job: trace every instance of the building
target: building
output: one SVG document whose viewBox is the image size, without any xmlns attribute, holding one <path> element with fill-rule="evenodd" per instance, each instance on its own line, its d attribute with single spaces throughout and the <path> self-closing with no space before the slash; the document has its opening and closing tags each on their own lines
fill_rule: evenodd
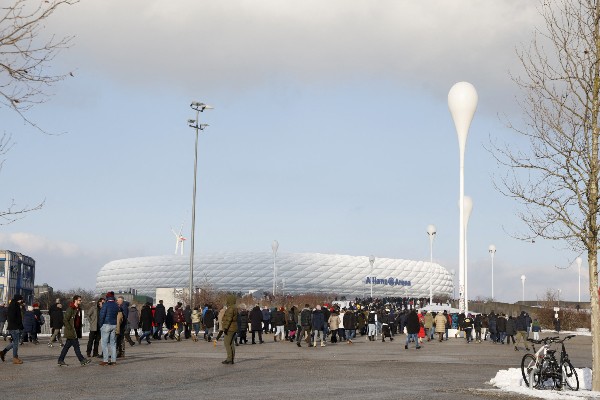
<svg viewBox="0 0 600 400">
<path fill-rule="evenodd" d="M 32 304 L 34 300 L 35 259 L 20 253 L 7 250 L 0 250 L 0 302 L 6 303 L 13 298 L 15 294 L 21 294 L 27 304 Z"/>
<path fill-rule="evenodd" d="M 397 259 L 376 258 L 372 271 L 368 257 L 311 253 L 290 253 L 278 254 L 274 260 L 272 253 L 218 253 L 202 255 L 195 259 L 194 278 L 194 287 L 201 288 L 208 286 L 216 290 L 249 293 L 256 291 L 272 293 L 273 289 L 274 266 L 276 271 L 276 290 L 278 294 L 328 293 L 351 297 L 362 297 L 370 295 L 372 286 L 374 297 L 390 296 L 422 298 L 429 297 L 430 284 L 435 296 L 453 296 L 453 277 L 445 268 L 435 263 Z M 96 293 L 104 293 L 109 290 L 125 291 L 133 287 L 141 294 L 154 297 L 157 288 L 189 288 L 189 257 L 171 255 L 134 258 L 112 261 L 102 267 L 97 275 Z"/>
</svg>

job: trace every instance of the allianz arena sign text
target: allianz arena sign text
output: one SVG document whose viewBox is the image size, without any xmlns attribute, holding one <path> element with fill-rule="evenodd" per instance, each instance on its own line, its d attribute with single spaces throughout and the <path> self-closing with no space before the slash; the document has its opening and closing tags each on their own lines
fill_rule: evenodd
<svg viewBox="0 0 600 400">
<path fill-rule="evenodd" d="M 391 286 L 411 286 L 411 282 L 409 281 L 403 280 L 396 278 L 391 277 L 387 278 L 367 277 L 366 276 L 365 283 L 366 284 L 382 285 Z"/>
</svg>

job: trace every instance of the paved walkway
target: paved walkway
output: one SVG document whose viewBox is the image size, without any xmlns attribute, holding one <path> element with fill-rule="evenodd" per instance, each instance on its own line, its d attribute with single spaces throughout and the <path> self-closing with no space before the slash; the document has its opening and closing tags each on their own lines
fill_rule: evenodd
<svg viewBox="0 0 600 400">
<path fill-rule="evenodd" d="M 405 335 L 397 336 L 394 342 L 371 342 L 359 337 L 353 345 L 328 343 L 326 347 L 308 348 L 304 343 L 302 349 L 289 342 L 273 342 L 273 335 L 265 335 L 265 344 L 237 346 L 236 365 L 221 365 L 225 355 L 222 341 L 215 347 L 208 342 L 176 341 L 155 341 L 150 345 L 128 347 L 125 359 L 119 359 L 118 366 L 100 367 L 97 359 L 90 365 L 81 367 L 71 349 L 66 359 L 69 367 L 58 367 L 56 363 L 61 348 L 26 344 L 19 349 L 24 365 L 13 365 L 9 353 L 5 363 L 0 363 L 0 391 L 2 399 L 87 399 L 128 398 L 157 399 L 176 398 L 267 399 L 313 398 L 374 399 L 499 399 L 514 399 L 518 396 L 496 390 L 486 383 L 500 370 L 519 366 L 524 351 L 516 352 L 513 347 L 486 342 L 466 344 L 463 339 L 451 339 L 446 342 L 426 342 L 421 350 L 404 349 Z M 571 340 L 566 346 L 573 363 L 577 368 L 591 367 L 591 337 L 580 336 Z M 83 349 L 87 339 L 81 339 Z"/>
</svg>

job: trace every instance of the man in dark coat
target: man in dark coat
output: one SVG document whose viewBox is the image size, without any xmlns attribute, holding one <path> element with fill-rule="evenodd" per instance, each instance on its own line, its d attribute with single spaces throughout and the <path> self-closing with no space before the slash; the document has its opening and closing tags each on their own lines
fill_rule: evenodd
<svg viewBox="0 0 600 400">
<path fill-rule="evenodd" d="M 56 303 L 49 307 L 50 323 L 51 331 L 52 335 L 48 343 L 48 347 L 53 347 L 53 341 L 58 340 L 61 347 L 63 346 L 61 335 L 61 330 L 63 326 L 63 312 L 62 305 L 60 299 L 56 299 Z"/>
<path fill-rule="evenodd" d="M 142 334 L 138 339 L 138 343 L 141 344 L 142 340 L 146 339 L 147 344 L 151 344 L 149 338 L 151 334 L 153 318 L 152 314 L 151 303 L 147 302 L 142 308 L 140 316 L 140 323 Z"/>
<path fill-rule="evenodd" d="M 83 357 L 80 350 L 79 340 L 82 336 L 82 327 L 83 323 L 82 316 L 82 312 L 80 306 L 82 300 L 80 295 L 75 295 L 72 300 L 64 316 L 64 329 L 66 341 L 58 359 L 58 366 L 67 366 L 64 360 L 70 347 L 73 347 L 76 355 L 82 367 L 88 364 L 92 361 Z"/>
<path fill-rule="evenodd" d="M 415 309 L 413 308 L 409 313 L 407 317 L 406 325 L 407 333 L 407 338 L 405 346 L 405 349 L 408 349 L 409 344 L 412 338 L 416 345 L 416 349 L 420 349 L 421 347 L 418 340 L 418 335 L 420 328 L 419 319 Z"/>
<path fill-rule="evenodd" d="M 255 339 L 255 334 L 258 333 L 259 344 L 265 343 L 262 338 L 263 320 L 263 315 L 258 304 L 250 311 L 249 317 L 251 326 L 252 336 L 252 344 L 256 344 Z"/>
<path fill-rule="evenodd" d="M 23 303 L 23 296 L 19 294 L 15 294 L 11 302 L 8 307 L 7 314 L 7 329 L 12 339 L 12 341 L 4 350 L 0 351 L 0 358 L 4 363 L 5 359 L 5 356 L 11 348 L 13 351 L 13 364 L 20 364 L 24 363 L 18 358 L 18 348 L 20 341 L 20 331 L 24 329 L 22 320 L 21 307 Z"/>
<path fill-rule="evenodd" d="M 343 325 L 345 330 L 347 342 L 349 344 L 353 343 L 352 340 L 356 335 L 356 328 L 357 322 L 356 315 L 352 309 L 348 309 L 344 314 L 343 319 Z"/>
<path fill-rule="evenodd" d="M 300 320 L 299 322 L 300 328 L 296 334 L 297 338 L 296 339 L 297 346 L 301 348 L 301 341 L 302 337 L 306 334 L 308 339 L 306 340 L 310 348 L 310 339 L 311 325 L 312 315 L 309 304 L 305 304 L 305 306 L 300 314 Z"/>
<path fill-rule="evenodd" d="M 214 331 L 215 321 L 216 316 L 214 311 L 212 305 L 207 305 L 207 308 L 202 318 L 202 322 L 205 328 L 204 338 L 208 341 L 212 341 L 212 336 L 211 332 Z M 191 315 L 190 317 L 190 326 L 191 324 Z"/>
<path fill-rule="evenodd" d="M 325 346 L 324 330 L 325 328 L 325 317 L 320 305 L 317 305 L 315 309 L 312 314 L 313 343 L 312 346 L 316 347 L 317 343 L 317 339 L 320 335 L 321 339 L 321 347 Z"/>
<path fill-rule="evenodd" d="M 162 340 L 161 336 L 162 334 L 162 327 L 166 320 L 166 310 L 163 304 L 163 300 L 159 300 L 159 304 L 156 305 L 154 316 L 155 327 L 155 331 L 153 337 L 158 340 Z"/>
</svg>

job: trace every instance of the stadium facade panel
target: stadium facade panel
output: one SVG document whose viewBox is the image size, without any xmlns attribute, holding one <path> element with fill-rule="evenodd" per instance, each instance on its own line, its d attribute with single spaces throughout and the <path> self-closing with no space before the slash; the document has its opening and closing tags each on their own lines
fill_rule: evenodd
<svg viewBox="0 0 600 400">
<path fill-rule="evenodd" d="M 311 253 L 283 253 L 276 256 L 275 261 L 277 272 L 277 292 L 288 294 L 317 293 L 335 293 L 341 296 L 368 296 L 373 285 L 373 296 L 429 297 L 430 278 L 434 295 L 453 295 L 453 277 L 448 271 L 437 263 L 385 258 L 376 258 L 372 272 L 368 257 Z M 96 292 L 137 290 L 138 294 L 154 297 L 156 288 L 189 288 L 189 257 L 176 255 L 132 258 L 112 261 L 103 266 L 97 274 Z M 272 292 L 274 260 L 272 253 L 217 253 L 201 255 L 195 258 L 194 277 L 194 287 L 203 287 L 208 283 L 213 289 L 237 292 Z"/>
</svg>

